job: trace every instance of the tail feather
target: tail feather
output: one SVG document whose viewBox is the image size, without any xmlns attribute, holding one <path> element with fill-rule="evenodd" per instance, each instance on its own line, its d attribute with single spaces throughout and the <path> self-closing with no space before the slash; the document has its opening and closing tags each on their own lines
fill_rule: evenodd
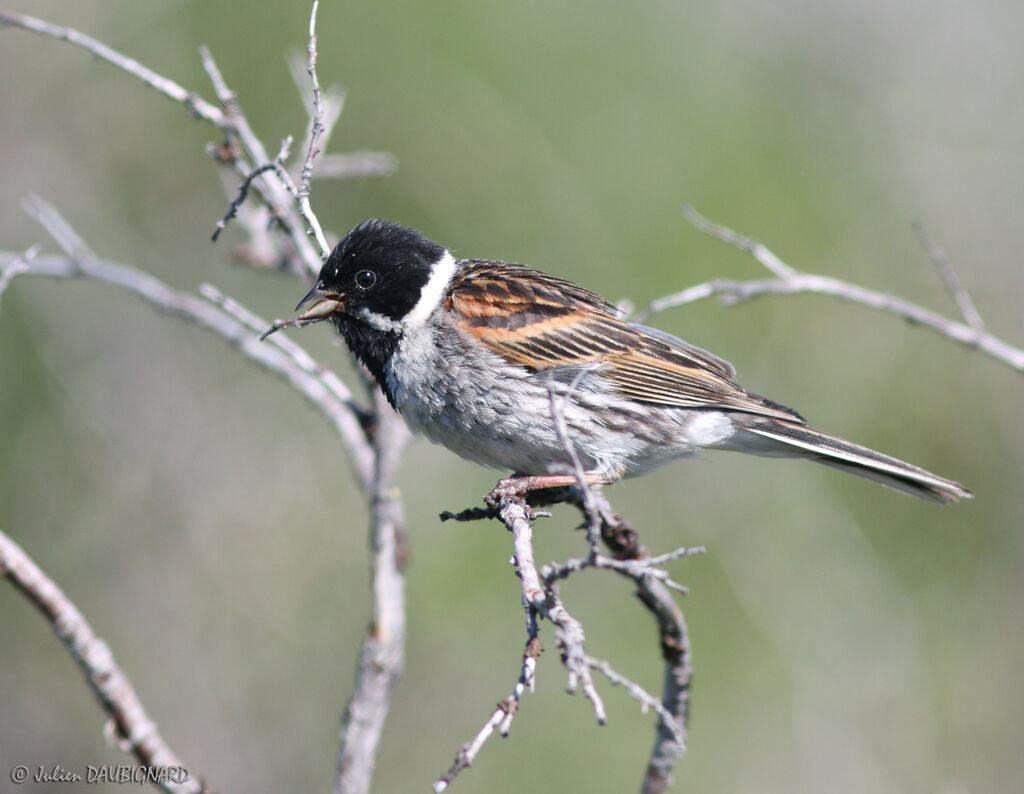
<svg viewBox="0 0 1024 794">
<path fill-rule="evenodd" d="M 957 501 L 962 498 L 972 498 L 973 494 L 957 482 L 946 479 L 900 460 L 813 429 L 809 427 L 778 420 L 759 418 L 744 425 L 744 430 L 772 443 L 767 445 L 760 443 L 744 450 L 758 454 L 806 457 L 822 464 L 866 478 L 935 503 L 943 504 Z"/>
</svg>

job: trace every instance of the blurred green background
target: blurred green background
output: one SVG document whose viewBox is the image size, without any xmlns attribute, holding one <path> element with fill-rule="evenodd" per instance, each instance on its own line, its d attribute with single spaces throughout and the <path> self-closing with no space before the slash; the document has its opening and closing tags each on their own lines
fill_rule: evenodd
<svg viewBox="0 0 1024 794">
<path fill-rule="evenodd" d="M 322 4 L 319 29 L 321 82 L 346 85 L 349 99 L 331 150 L 387 149 L 401 160 L 391 179 L 314 184 L 314 207 L 335 236 L 369 215 L 399 219 L 464 254 L 524 261 L 636 304 L 712 277 L 762 277 L 755 262 L 686 226 L 682 203 L 765 242 L 792 265 L 890 291 L 948 312 L 955 311 L 909 226 L 917 219 L 947 252 L 993 332 L 1021 345 L 1024 298 L 1024 7 L 1017 0 L 696 2 L 350 2 Z M 692 593 L 685 601 L 696 667 L 689 749 L 677 770 L 678 792 L 1019 792 L 1024 775 L 1024 488 L 1024 381 L 1019 373 L 898 320 L 809 295 L 725 309 L 711 302 L 659 315 L 656 324 L 735 362 L 745 386 L 799 409 L 816 425 L 960 480 L 977 492 L 975 501 L 941 509 L 818 466 L 716 454 L 613 487 L 609 496 L 654 551 L 704 543 L 709 554 L 672 565 Z M 98 284 L 16 280 L 3 297 L 0 320 L 0 523 L 66 590 L 113 649 L 169 743 L 217 791 L 325 791 L 331 781 L 338 723 L 367 619 L 365 513 L 338 445 L 302 399 L 207 336 Z M 185 290 L 208 280 L 266 317 L 286 316 L 308 285 L 231 264 L 237 230 L 208 242 L 227 200 L 203 145 L 217 136 L 156 93 L 70 46 L 5 29 L 0 32 L 0 248 L 19 250 L 47 239 L 19 207 L 29 191 L 54 202 L 101 256 L 134 264 Z M 439 524 L 437 512 L 476 504 L 496 477 L 420 440 L 410 448 L 402 475 L 411 543 L 408 666 L 385 731 L 375 791 L 425 791 L 516 679 L 524 634 L 508 534 L 495 524 Z M 305 111 L 287 72 L 286 54 L 304 49 L 308 4 L 265 0 L 11 0 L 17 9 L 80 28 L 210 98 L 196 48 L 208 44 L 268 147 L 305 129 Z M 459 792 L 636 790 L 655 724 L 618 690 L 604 686 L 611 724 L 599 730 L 585 701 L 563 695 L 564 676 L 547 626 L 537 694 L 526 697 L 509 739 L 490 743 L 456 785 Z M 76 768 L 127 760 L 104 744 L 101 715 L 74 665 L 24 598 L 5 585 L 0 593 L 0 792 L 14 764 Z M 661 684 L 654 629 L 622 580 L 584 575 L 564 587 L 568 607 L 586 622 L 590 650 L 654 689 Z M 538 525 L 538 559 L 558 559 L 582 550 L 574 515 L 564 511 Z M 321 360 L 348 372 L 347 358 L 322 325 L 299 337 Z"/>
</svg>

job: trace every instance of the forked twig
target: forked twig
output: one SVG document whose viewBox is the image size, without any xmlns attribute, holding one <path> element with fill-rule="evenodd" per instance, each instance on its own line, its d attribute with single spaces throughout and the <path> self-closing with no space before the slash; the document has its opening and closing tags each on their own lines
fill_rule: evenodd
<svg viewBox="0 0 1024 794">
<path fill-rule="evenodd" d="M 301 213 L 306 220 L 311 233 L 314 237 L 321 252 L 321 258 L 325 258 L 330 249 L 316 216 L 313 212 L 309 201 L 310 187 L 315 160 L 320 153 L 318 146 L 320 138 L 325 133 L 324 110 L 316 67 L 317 59 L 317 43 L 316 24 L 319 0 L 313 0 L 309 23 L 308 58 L 307 70 L 310 77 L 312 94 L 312 115 L 307 150 L 300 176 L 300 185 L 292 192 Z"/>
<path fill-rule="evenodd" d="M 293 343 L 260 344 L 249 323 L 243 323 L 220 308 L 191 293 L 175 290 L 146 272 L 124 265 L 97 258 L 77 233 L 51 204 L 37 198 L 25 201 L 27 208 L 66 252 L 65 256 L 39 254 L 20 271 L 20 275 L 56 278 L 87 278 L 111 284 L 132 293 L 163 312 L 178 316 L 212 332 L 258 365 L 282 377 L 319 409 L 337 433 L 352 462 L 359 484 L 368 491 L 373 475 L 373 454 L 366 435 L 366 409 L 360 407 L 338 378 L 312 362 L 312 358 Z M 18 261 L 21 255 L 0 251 L 0 269 L 8 273 L 9 263 Z M 265 321 L 256 319 L 257 327 L 266 327 Z"/>
<path fill-rule="evenodd" d="M 765 246 L 728 228 L 711 222 L 687 205 L 684 209 L 684 216 L 700 229 L 723 241 L 747 251 L 761 264 L 773 273 L 777 278 L 761 280 L 741 281 L 720 279 L 706 282 L 655 300 L 635 316 L 638 321 L 643 321 L 655 313 L 718 295 L 725 305 L 733 305 L 767 295 L 786 295 L 806 292 L 829 295 L 898 316 L 912 324 L 928 328 L 967 347 L 976 349 L 1016 370 L 1024 372 L 1024 349 L 1012 345 L 986 331 L 980 317 L 971 315 L 972 303 L 969 308 L 962 302 L 966 292 L 952 285 L 947 276 L 943 277 L 968 321 L 960 322 L 898 297 L 830 277 L 797 271 L 784 263 Z"/>
</svg>

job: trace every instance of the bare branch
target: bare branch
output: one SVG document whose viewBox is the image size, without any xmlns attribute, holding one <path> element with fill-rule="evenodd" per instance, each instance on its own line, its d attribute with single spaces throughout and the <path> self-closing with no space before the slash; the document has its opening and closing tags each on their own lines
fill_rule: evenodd
<svg viewBox="0 0 1024 794">
<path fill-rule="evenodd" d="M 364 407 L 358 404 L 348 388 L 334 372 L 316 361 L 302 348 L 288 338 L 281 335 L 272 343 L 286 354 L 299 367 L 310 375 L 319 379 L 336 400 L 345 405 L 356 417 L 364 429 L 374 421 L 374 414 Z M 266 321 L 253 313 L 231 298 L 225 295 L 212 285 L 203 283 L 200 287 L 200 294 L 223 309 L 228 314 L 241 322 L 252 332 L 259 333 L 266 325 Z"/>
<path fill-rule="evenodd" d="M 490 508 L 513 535 L 513 560 L 516 572 L 521 581 L 522 601 L 526 616 L 527 640 L 520 677 L 511 697 L 501 702 L 475 737 L 460 749 L 451 768 L 434 783 L 434 792 L 444 791 L 461 771 L 470 765 L 483 745 L 496 728 L 505 736 L 517 709 L 520 697 L 525 687 L 532 687 L 536 658 L 540 652 L 537 618 L 547 618 L 554 626 L 563 664 L 568 672 L 567 691 L 572 694 L 581 687 L 585 697 L 591 701 L 598 724 L 606 724 L 607 717 L 602 700 L 594 684 L 584 647 L 585 634 L 582 624 L 570 614 L 560 599 L 557 586 L 553 581 L 543 582 L 534 561 L 531 520 L 535 515 L 523 496 L 496 495 L 497 489 L 488 498 Z"/>
<path fill-rule="evenodd" d="M 300 214 L 306 222 L 310 234 L 314 237 L 320 250 L 322 260 L 329 252 L 330 248 L 315 214 L 312 210 L 309 199 L 310 187 L 315 159 L 320 153 L 318 143 L 325 130 L 324 111 L 319 82 L 316 70 L 317 53 L 316 18 L 320 0 L 313 0 L 309 23 L 308 60 L 307 70 L 311 80 L 312 100 L 312 111 L 307 150 L 300 176 L 300 183 L 298 187 L 282 165 L 277 169 L 279 177 L 295 200 Z"/>
<path fill-rule="evenodd" d="M 373 618 L 359 658 L 357 682 L 343 722 L 335 792 L 367 792 L 380 734 L 393 690 L 404 664 L 405 619 L 403 565 L 406 554 L 399 497 L 392 483 L 409 432 L 387 405 L 375 405 L 374 446 L 370 449 L 362 426 L 369 414 L 354 405 L 345 386 L 288 339 L 280 338 L 273 344 L 259 344 L 251 332 L 265 327 L 267 323 L 208 285 L 202 292 L 216 307 L 189 294 L 176 292 L 147 274 L 122 265 L 94 259 L 88 263 L 88 272 L 75 258 L 49 255 L 37 257 L 25 274 L 67 278 L 87 276 L 132 291 L 160 309 L 188 319 L 218 334 L 250 359 L 284 377 L 329 417 L 351 457 L 361 485 L 371 497 L 372 509 L 371 526 Z M 0 266 L 16 260 L 16 255 L 0 251 Z"/>
<path fill-rule="evenodd" d="M 944 251 L 935 244 L 922 225 L 915 222 L 912 226 L 920 243 L 937 269 L 948 291 L 960 310 L 963 317 L 970 327 L 980 332 L 985 332 L 985 325 L 971 298 L 950 263 Z"/>
<path fill-rule="evenodd" d="M 658 702 L 641 687 L 615 671 L 607 662 L 600 662 L 584 655 L 581 623 L 578 644 L 572 644 L 591 668 L 600 669 L 612 683 L 621 685 L 646 708 L 653 704 L 659 716 L 655 742 L 644 779 L 643 790 L 647 794 L 660 794 L 671 782 L 671 773 L 684 749 L 690 676 L 688 636 L 682 613 L 666 588 L 672 588 L 685 595 L 686 588 L 673 581 L 661 565 L 690 554 L 703 553 L 703 548 L 683 548 L 651 558 L 636 541 L 635 534 L 613 513 L 600 488 L 592 488 L 569 438 L 554 392 L 549 392 L 552 418 L 563 446 L 574 465 L 577 484 L 568 493 L 584 515 L 590 540 L 589 558 L 570 560 L 561 566 L 547 565 L 539 572 L 549 599 L 557 601 L 558 592 L 555 581 L 587 567 L 613 570 L 634 580 L 638 596 L 654 617 L 658 626 L 665 668 L 662 702 Z M 618 559 L 611 559 L 599 554 L 597 537 L 602 538 Z M 582 375 L 582 371 L 567 391 L 571 394 Z M 563 651 L 563 660 L 570 669 L 567 652 Z"/>
<path fill-rule="evenodd" d="M 692 225 L 725 242 L 748 252 L 760 263 L 780 279 L 787 279 L 797 274 L 795 270 L 783 262 L 772 252 L 759 242 L 753 239 L 742 235 L 727 227 L 715 224 L 698 213 L 690 204 L 683 206 L 683 215 Z"/>
<path fill-rule="evenodd" d="M 641 789 L 642 794 L 661 794 L 672 784 L 672 772 L 685 748 L 685 733 L 689 715 L 689 695 L 692 676 L 688 629 L 682 612 L 666 588 L 649 576 L 637 581 L 636 595 L 652 614 L 658 627 L 661 651 L 664 662 L 662 705 L 673 718 L 671 723 L 659 719 L 654 744 Z"/>
<path fill-rule="evenodd" d="M 393 476 L 409 433 L 378 392 L 373 392 L 373 412 L 358 407 L 341 381 L 315 364 L 305 352 L 283 337 L 262 346 L 252 333 L 267 324 L 212 287 L 204 286 L 203 293 L 213 304 L 171 288 L 143 272 L 97 258 L 51 206 L 37 200 L 29 208 L 67 252 L 67 256 L 42 256 L 25 265 L 26 258 L 0 251 L 0 265 L 4 286 L 19 273 L 62 278 L 89 277 L 119 286 L 160 309 L 189 320 L 217 334 L 249 358 L 285 378 L 320 409 L 335 428 L 355 467 L 358 480 L 371 501 L 371 581 L 374 599 L 371 626 L 361 652 L 356 685 L 340 731 L 336 791 L 367 792 L 382 727 L 404 659 L 405 617 L 403 567 L 406 554 L 400 503 Z M 227 141 L 207 151 L 243 181 L 221 227 L 235 217 L 254 233 L 260 262 L 286 262 L 293 271 L 315 277 L 328 250 L 327 240 L 307 199 L 314 161 L 341 109 L 340 95 L 321 97 L 316 72 L 316 0 L 310 17 L 309 70 L 313 83 L 314 105 L 301 189 L 285 168 L 285 150 L 272 162 L 208 50 L 199 51 L 222 108 L 216 107 L 85 35 L 21 15 L 0 11 L 0 22 L 69 41 L 142 79 L 222 130 Z M 262 202 L 255 210 L 241 205 L 250 192 L 258 195 Z M 269 228 L 283 232 L 283 238 L 270 238 Z M 319 252 L 312 245 L 303 228 L 316 239 Z"/>
<path fill-rule="evenodd" d="M 316 240 L 322 254 L 321 261 L 329 254 L 330 249 L 319 223 L 312 210 L 307 196 L 302 196 L 298 187 L 286 168 L 279 164 L 275 163 L 275 170 L 281 182 L 298 205 L 299 212 L 305 221 L 311 233 Z"/>
<path fill-rule="evenodd" d="M 34 17 L 6 10 L 0 10 L 0 25 L 15 27 L 66 42 L 78 47 L 136 77 L 172 100 L 186 107 L 192 115 L 213 124 L 230 136 L 237 135 L 253 164 L 242 166 L 246 174 L 270 161 L 265 148 L 252 130 L 206 48 L 201 48 L 202 59 L 219 99 L 224 103 L 224 110 L 218 108 L 175 82 L 152 71 L 135 60 L 72 28 L 59 26 Z M 287 231 L 293 225 L 285 220 L 291 215 L 293 222 L 300 216 L 317 239 L 321 252 L 326 255 L 327 246 L 318 222 L 306 203 L 298 210 L 293 208 L 288 194 L 295 196 L 295 189 L 268 179 L 262 174 L 258 184 L 268 203 L 276 213 L 286 213 L 282 218 Z M 302 264 L 301 269 L 312 277 L 320 270 L 321 257 L 316 253 L 303 234 L 290 234 Z"/>
<path fill-rule="evenodd" d="M 689 695 L 692 672 L 690 661 L 688 631 L 683 614 L 666 586 L 652 575 L 635 577 L 636 595 L 656 620 L 664 665 L 662 705 L 672 717 L 672 721 L 659 720 L 654 744 L 641 790 L 643 794 L 662 794 L 671 783 L 673 770 L 685 747 L 685 732 L 689 709 Z M 679 549 L 669 554 L 651 558 L 639 541 L 634 530 L 613 512 L 602 491 L 593 492 L 602 518 L 602 539 L 617 560 L 660 561 L 702 551 L 702 549 Z M 569 498 L 582 512 L 584 503 L 576 488 L 570 490 Z"/>
<path fill-rule="evenodd" d="M 300 264 L 296 269 L 313 278 L 319 273 L 323 258 L 328 251 L 319 223 L 306 201 L 305 206 L 297 206 L 297 189 L 286 169 L 275 161 L 271 161 L 264 145 L 252 129 L 238 102 L 235 93 L 229 88 L 208 48 L 200 47 L 200 56 L 204 67 L 219 98 L 224 105 L 226 117 L 230 122 L 227 131 L 237 137 L 252 163 L 256 166 L 275 162 L 274 173 L 280 178 L 276 181 L 263 173 L 256 182 L 270 209 L 281 222 L 287 235 L 295 247 Z M 305 234 L 297 231 L 303 224 L 317 237 L 320 253 L 316 252 Z M 244 173 L 249 173 L 253 166 L 243 166 Z"/>
<path fill-rule="evenodd" d="M 57 278 L 90 278 L 125 289 L 160 310 L 190 321 L 214 333 L 252 361 L 282 377 L 318 408 L 334 428 L 347 452 L 361 486 L 369 493 L 372 474 L 372 453 L 363 428 L 367 412 L 357 406 L 342 384 L 334 377 L 326 377 L 323 368 L 311 363 L 312 359 L 291 343 L 261 344 L 250 327 L 224 311 L 192 294 L 175 290 L 147 273 L 131 267 L 95 258 L 51 205 L 37 200 L 35 209 L 39 220 L 68 252 L 67 256 L 39 255 L 23 270 L 24 275 Z M 0 269 L 19 259 L 16 253 L 0 251 Z"/>
<path fill-rule="evenodd" d="M 767 295 L 785 295 L 801 293 L 826 294 L 898 316 L 912 324 L 923 326 L 970 348 L 976 349 L 1016 370 L 1024 372 L 1024 349 L 1016 347 L 983 330 L 984 325 L 977 327 L 950 319 L 938 313 L 897 297 L 826 276 L 799 272 L 786 265 L 761 244 L 711 223 L 688 207 L 686 214 L 698 227 L 725 241 L 751 252 L 759 262 L 781 276 L 773 279 L 744 281 L 716 280 L 704 283 L 654 301 L 638 314 L 636 318 L 640 322 L 661 311 L 718 295 L 725 305 L 733 305 Z"/>
<path fill-rule="evenodd" d="M 496 730 L 503 736 L 507 736 L 513 719 L 518 710 L 519 701 L 526 690 L 533 691 L 535 677 L 536 661 L 542 651 L 540 642 L 537 637 L 536 616 L 535 611 L 532 630 L 528 629 L 529 638 L 524 651 L 520 675 L 510 696 L 499 703 L 488 720 L 474 738 L 465 744 L 459 751 L 451 768 L 433 784 L 433 789 L 436 794 L 443 792 L 464 769 L 471 766 L 481 748 Z"/>
<path fill-rule="evenodd" d="M 99 41 L 72 28 L 59 26 L 31 16 L 7 10 L 0 10 L 0 25 L 15 27 L 66 42 L 90 52 L 94 56 L 109 63 L 138 78 L 145 84 L 187 108 L 191 114 L 222 128 L 228 123 L 226 116 L 220 109 L 202 99 L 199 95 L 154 72 L 133 59 L 121 54 Z"/>
<path fill-rule="evenodd" d="M 0 530 L 0 573 L 45 615 L 66 650 L 82 671 L 100 706 L 110 719 L 122 749 L 147 767 L 166 771 L 187 769 L 162 738 L 155 724 L 146 713 L 130 681 L 115 661 L 108 645 L 97 636 L 82 614 L 63 592 L 12 539 Z M 172 794 L 200 794 L 206 790 L 194 777 L 183 779 L 162 779 L 154 784 Z"/>
<path fill-rule="evenodd" d="M 236 216 L 240 208 L 247 198 L 250 187 L 254 179 L 266 172 L 276 168 L 276 163 L 266 163 L 250 171 L 239 187 L 237 196 L 230 204 L 228 210 L 222 219 L 218 221 L 214 231 L 211 236 L 211 241 L 216 243 L 220 234 Z"/>
<path fill-rule="evenodd" d="M 345 153 L 324 155 L 321 159 L 319 167 L 314 174 L 314 179 L 351 179 L 389 176 L 397 170 L 398 160 L 392 153 L 372 151 L 357 151 Z"/>
<path fill-rule="evenodd" d="M 319 81 L 316 68 L 317 62 L 317 48 L 316 19 L 320 0 L 313 0 L 309 23 L 309 38 L 307 47 L 308 61 L 307 65 L 312 95 L 312 114 L 306 155 L 301 172 L 299 192 L 300 197 L 308 199 L 313 170 L 314 162 L 320 153 L 318 143 L 325 130 L 324 112 Z"/>
<path fill-rule="evenodd" d="M 568 690 L 573 693 L 581 684 L 586 697 L 592 701 L 599 724 L 607 722 L 604 706 L 588 671 L 599 670 L 614 684 L 621 686 L 646 709 L 655 709 L 660 719 L 644 785 L 646 791 L 660 792 L 671 780 L 671 771 L 685 747 L 685 728 L 690 674 L 685 622 L 666 587 L 685 593 L 687 589 L 673 581 L 661 565 L 705 550 L 701 548 L 682 548 L 651 558 L 636 540 L 634 532 L 613 515 L 599 488 L 593 488 L 572 443 L 563 416 L 564 400 L 578 385 L 583 370 L 561 395 L 549 387 L 550 409 L 555 430 L 570 461 L 574 486 L 535 492 L 537 502 L 573 501 L 585 516 L 591 549 L 587 558 L 574 558 L 563 563 L 546 565 L 538 571 L 533 558 L 531 519 L 537 515 L 526 502 L 525 494 L 510 486 L 527 478 L 504 480 L 485 498 L 486 508 L 442 513 L 441 519 L 469 520 L 498 517 L 513 534 L 515 569 L 522 582 L 522 597 L 527 616 L 527 650 L 537 638 L 537 618 L 546 617 L 553 623 L 563 662 L 569 674 Z M 569 614 L 560 597 L 557 581 L 588 568 L 612 570 L 635 581 L 638 595 L 657 621 L 665 663 L 664 695 L 660 702 L 639 685 L 613 669 L 610 664 L 585 654 L 583 625 Z M 526 680 L 533 681 L 533 662 L 524 657 L 523 671 L 511 697 L 499 703 L 476 736 L 460 748 L 452 766 L 434 785 L 435 792 L 444 791 L 455 777 L 470 764 L 497 727 L 510 725 Z M 598 543 L 602 538 L 617 557 L 613 558 L 600 554 Z"/>
<path fill-rule="evenodd" d="M 390 408 L 382 394 L 377 393 L 375 409 L 379 421 L 374 438 L 374 466 L 371 495 L 372 509 L 370 531 L 372 608 L 371 620 L 359 654 L 355 684 L 343 717 L 339 737 L 335 779 L 332 788 L 333 794 L 365 794 L 369 791 L 379 742 L 395 686 L 404 669 L 405 615 L 404 569 L 406 553 L 401 500 L 394 483 L 396 471 L 410 434 L 402 421 Z"/>
<path fill-rule="evenodd" d="M 567 578 L 574 573 L 590 568 L 613 571 L 633 580 L 639 580 L 649 577 L 684 595 L 688 594 L 688 589 L 672 580 L 668 572 L 661 567 L 667 562 L 689 556 L 705 553 L 705 547 L 683 547 L 662 555 L 640 559 L 614 559 L 594 552 L 586 558 L 572 558 L 560 564 L 550 564 L 541 568 L 540 575 L 543 581 L 550 582 Z M 581 511 L 585 512 L 587 508 L 581 506 Z M 599 507 L 595 506 L 595 510 L 599 512 Z M 600 533 L 600 516 L 598 520 Z"/>
<path fill-rule="evenodd" d="M 76 263 L 79 268 L 85 275 L 97 257 L 84 240 L 65 219 L 53 205 L 34 194 L 30 194 L 22 200 L 23 209 L 44 228 L 53 239 Z"/>
<path fill-rule="evenodd" d="M 0 298 L 16 275 L 27 271 L 29 263 L 40 253 L 41 249 L 40 245 L 34 245 L 10 261 L 0 265 Z"/>
<path fill-rule="evenodd" d="M 585 633 L 582 623 L 571 615 L 561 601 L 559 589 L 554 583 L 549 583 L 546 588 L 546 615 L 556 628 L 555 635 L 562 652 L 562 661 L 568 672 L 567 693 L 575 694 L 577 687 L 581 688 L 584 695 L 592 704 L 596 719 L 599 725 L 605 725 L 608 720 L 603 701 L 597 690 L 586 661 L 585 644 Z"/>
<path fill-rule="evenodd" d="M 331 86 L 322 91 L 320 100 L 322 111 L 321 115 L 322 131 L 320 135 L 318 165 L 312 174 L 312 179 L 320 178 L 324 162 L 328 156 L 323 154 L 344 108 L 346 93 L 342 86 Z M 304 107 L 308 108 L 309 116 L 305 139 L 308 145 L 312 135 L 316 115 L 313 106 L 313 97 L 308 68 L 308 47 L 307 57 L 294 53 L 288 57 L 288 64 L 291 77 L 303 100 Z"/>
<path fill-rule="evenodd" d="M 639 702 L 645 714 L 648 709 L 653 709 L 658 715 L 663 726 L 674 734 L 676 741 L 680 747 L 685 747 L 685 735 L 683 727 L 677 723 L 675 716 L 668 711 L 661 702 L 651 695 L 640 685 L 619 673 L 606 661 L 587 656 L 586 661 L 591 668 L 597 670 L 603 674 L 613 686 L 621 686 L 631 698 Z"/>
<path fill-rule="evenodd" d="M 592 702 L 598 723 L 603 725 L 607 720 L 603 703 L 595 688 L 584 658 L 584 633 L 582 625 L 565 608 L 553 583 L 543 583 L 535 564 L 532 543 L 532 527 L 530 521 L 530 509 L 523 498 L 502 498 L 497 508 L 500 520 L 513 533 L 514 557 L 516 571 L 522 582 L 522 596 L 525 609 L 534 608 L 539 617 L 546 618 L 555 626 L 557 638 L 563 652 L 563 662 L 568 672 L 567 692 L 574 693 L 578 686 L 582 686 L 584 694 Z"/>
<path fill-rule="evenodd" d="M 576 483 L 583 500 L 583 507 L 587 522 L 587 530 L 591 559 L 598 557 L 600 544 L 600 519 L 591 490 L 591 486 L 567 429 L 562 410 L 564 404 L 578 387 L 582 379 L 594 367 L 584 367 L 576 374 L 560 399 L 551 386 L 548 387 L 549 407 L 557 439 L 568 456 L 571 464 L 570 470 L 576 479 Z"/>
<path fill-rule="evenodd" d="M 529 511 L 521 499 L 505 499 L 498 509 L 501 519 L 514 535 L 516 569 L 523 581 L 523 596 L 528 615 L 528 638 L 521 674 L 511 697 L 501 702 L 475 737 L 460 749 L 451 768 L 434 785 L 434 792 L 443 792 L 458 774 L 472 763 L 483 745 L 497 728 L 505 735 L 525 687 L 532 684 L 535 668 L 534 642 L 539 653 L 535 619 L 537 615 L 546 616 L 555 624 L 563 661 L 569 671 L 569 691 L 574 692 L 578 684 L 582 684 L 585 694 L 593 703 L 599 724 L 605 724 L 607 720 L 603 705 L 590 676 L 581 673 L 580 668 L 599 670 L 614 686 L 620 686 L 645 709 L 653 709 L 660 717 L 659 733 L 669 734 L 676 749 L 672 764 L 685 747 L 684 710 L 674 713 L 638 684 L 614 670 L 609 663 L 587 655 L 583 650 L 583 625 L 569 615 L 560 599 L 554 580 L 586 567 L 599 567 L 622 572 L 629 571 L 632 577 L 642 579 L 653 577 L 646 561 L 631 561 L 642 567 L 634 571 L 626 563 L 599 556 L 592 566 L 589 560 L 573 561 L 557 568 L 561 577 L 551 576 L 551 565 L 537 574 L 532 555 L 532 530 L 529 523 Z M 654 559 L 660 564 L 704 549 L 681 549 Z M 543 599 L 539 596 L 535 586 L 542 581 Z M 668 703 L 677 705 L 674 697 Z"/>
</svg>

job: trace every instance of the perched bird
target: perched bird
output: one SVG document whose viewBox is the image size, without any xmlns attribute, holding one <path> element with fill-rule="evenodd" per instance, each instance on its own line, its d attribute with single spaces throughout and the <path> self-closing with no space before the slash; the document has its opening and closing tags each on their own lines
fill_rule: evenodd
<svg viewBox="0 0 1024 794">
<path fill-rule="evenodd" d="M 520 265 L 494 260 L 456 259 L 446 248 L 403 226 L 383 220 L 369 220 L 353 228 L 328 256 L 315 285 L 296 309 L 308 308 L 287 326 L 330 319 L 410 427 L 467 459 L 522 476 L 527 489 L 574 484 L 566 440 L 571 444 L 589 480 L 599 484 L 639 475 L 705 448 L 731 450 L 766 456 L 808 458 L 940 504 L 972 496 L 963 486 L 912 465 L 811 428 L 797 412 L 740 387 L 730 363 L 662 331 L 624 321 L 614 305 L 573 283 Z M 553 406 L 558 404 L 561 423 L 556 423 Z"/>
</svg>

